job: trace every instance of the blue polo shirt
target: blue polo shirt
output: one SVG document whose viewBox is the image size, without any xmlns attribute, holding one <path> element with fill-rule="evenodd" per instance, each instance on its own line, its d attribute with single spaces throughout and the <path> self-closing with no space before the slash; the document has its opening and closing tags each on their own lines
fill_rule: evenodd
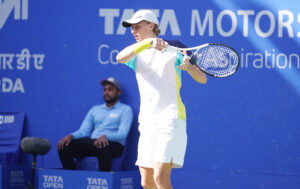
<svg viewBox="0 0 300 189">
<path fill-rule="evenodd" d="M 131 107 L 120 102 L 117 102 L 113 107 L 109 108 L 104 104 L 92 107 L 86 116 L 80 128 L 76 131 L 72 133 L 73 138 L 76 139 L 84 137 L 89 137 L 93 139 L 96 139 L 105 134 L 108 140 L 118 142 L 123 145 L 125 144 L 125 141 L 131 126 L 132 125 L 133 115 Z"/>
</svg>

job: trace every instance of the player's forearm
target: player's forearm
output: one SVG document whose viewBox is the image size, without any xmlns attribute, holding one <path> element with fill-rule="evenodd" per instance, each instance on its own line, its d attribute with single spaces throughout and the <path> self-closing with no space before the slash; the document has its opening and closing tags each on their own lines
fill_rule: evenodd
<svg viewBox="0 0 300 189">
<path fill-rule="evenodd" d="M 127 47 L 126 48 L 119 52 L 116 58 L 119 63 L 125 63 L 129 61 L 135 56 L 136 56 L 135 51 L 134 53 L 133 45 Z"/>
<path fill-rule="evenodd" d="M 133 58 L 138 54 L 144 50 L 150 47 L 151 47 L 152 43 L 152 39 L 146 39 L 142 41 L 134 44 L 130 46 L 129 46 L 124 49 L 118 54 L 116 58 L 118 62 L 123 63 L 125 63 L 129 61 Z"/>
<path fill-rule="evenodd" d="M 193 68 L 194 69 L 190 69 L 186 70 L 193 79 L 198 82 L 204 84 L 208 81 L 207 80 L 205 73 L 200 70 L 197 66 L 193 65 L 192 64 Z"/>
</svg>

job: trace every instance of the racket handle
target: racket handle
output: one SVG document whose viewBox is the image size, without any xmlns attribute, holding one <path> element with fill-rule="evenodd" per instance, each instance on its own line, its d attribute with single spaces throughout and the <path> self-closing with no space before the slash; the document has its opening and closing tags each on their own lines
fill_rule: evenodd
<svg viewBox="0 0 300 189">
<path fill-rule="evenodd" d="M 165 48 L 166 51 L 179 52 L 179 49 L 176 47 L 169 45 Z"/>
</svg>

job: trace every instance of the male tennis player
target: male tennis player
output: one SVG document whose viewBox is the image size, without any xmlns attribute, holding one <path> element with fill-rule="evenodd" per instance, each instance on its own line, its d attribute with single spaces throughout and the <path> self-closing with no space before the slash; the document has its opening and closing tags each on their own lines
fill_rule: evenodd
<svg viewBox="0 0 300 189">
<path fill-rule="evenodd" d="M 183 166 L 184 157 L 186 149 L 187 138 L 186 135 L 186 118 L 185 107 L 181 100 L 179 91 L 181 86 L 181 70 L 187 71 L 197 82 L 206 83 L 206 75 L 195 66 L 191 65 L 188 57 L 183 57 L 181 54 L 162 50 L 170 44 L 175 45 L 174 41 L 167 42 L 157 37 L 160 31 L 158 28 L 158 21 L 154 13 L 148 10 L 140 10 L 135 13 L 131 19 L 121 22 L 124 27 L 131 27 L 131 31 L 137 42 L 123 49 L 117 56 L 118 62 L 125 63 L 136 72 L 136 76 L 139 88 L 141 102 L 140 103 L 139 126 L 140 135 L 138 147 L 138 157 L 136 163 L 139 167 L 142 179 L 142 186 L 147 189 L 171 189 L 172 187 L 170 180 L 171 168 L 179 168 Z M 180 45 L 182 43 L 176 42 Z"/>
</svg>

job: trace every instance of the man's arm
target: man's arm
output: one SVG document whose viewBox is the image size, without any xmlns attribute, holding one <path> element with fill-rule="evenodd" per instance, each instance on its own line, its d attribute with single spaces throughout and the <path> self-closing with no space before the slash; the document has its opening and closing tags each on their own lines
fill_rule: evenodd
<svg viewBox="0 0 300 189">
<path fill-rule="evenodd" d="M 118 53 L 117 57 L 116 58 L 119 63 L 124 63 L 128 62 L 133 58 L 136 56 L 136 52 L 134 50 L 136 47 L 138 43 L 136 43 L 134 44 L 129 46 L 124 49 Z M 141 43 L 140 41 L 139 43 Z"/>
<path fill-rule="evenodd" d="M 179 69 L 187 71 L 192 78 L 196 81 L 200 83 L 201 83 L 205 84 L 207 81 L 206 74 L 200 70 L 198 66 L 196 65 L 191 65 L 190 63 L 190 59 L 187 55 L 191 56 L 191 52 L 187 51 L 189 52 L 184 52 L 185 56 L 183 58 L 181 63 L 178 67 Z M 166 41 L 171 45 L 180 48 L 187 48 L 184 44 L 179 41 L 175 40 Z"/>
<path fill-rule="evenodd" d="M 69 135 L 68 135 L 63 138 L 58 142 L 57 147 L 58 150 L 63 150 L 65 146 L 68 146 L 71 141 L 72 141 L 73 137 L 71 134 Z"/>
<path fill-rule="evenodd" d="M 184 70 L 188 72 L 194 80 L 200 83 L 201 83 L 205 84 L 207 81 L 206 74 L 199 69 L 197 65 L 194 65 L 190 64 L 189 60 L 191 60 L 186 56 L 185 55 L 182 61 L 182 64 L 178 66 L 178 68 Z"/>
<path fill-rule="evenodd" d="M 159 38 L 147 38 L 142 41 L 138 42 L 127 47 L 121 51 L 120 52 L 117 56 L 116 58 L 118 62 L 123 63 L 124 63 L 128 62 L 138 54 L 144 50 L 148 48 L 152 47 L 152 43 L 155 49 L 162 51 L 161 50 L 167 47 L 168 43 L 163 40 Z"/>
</svg>

